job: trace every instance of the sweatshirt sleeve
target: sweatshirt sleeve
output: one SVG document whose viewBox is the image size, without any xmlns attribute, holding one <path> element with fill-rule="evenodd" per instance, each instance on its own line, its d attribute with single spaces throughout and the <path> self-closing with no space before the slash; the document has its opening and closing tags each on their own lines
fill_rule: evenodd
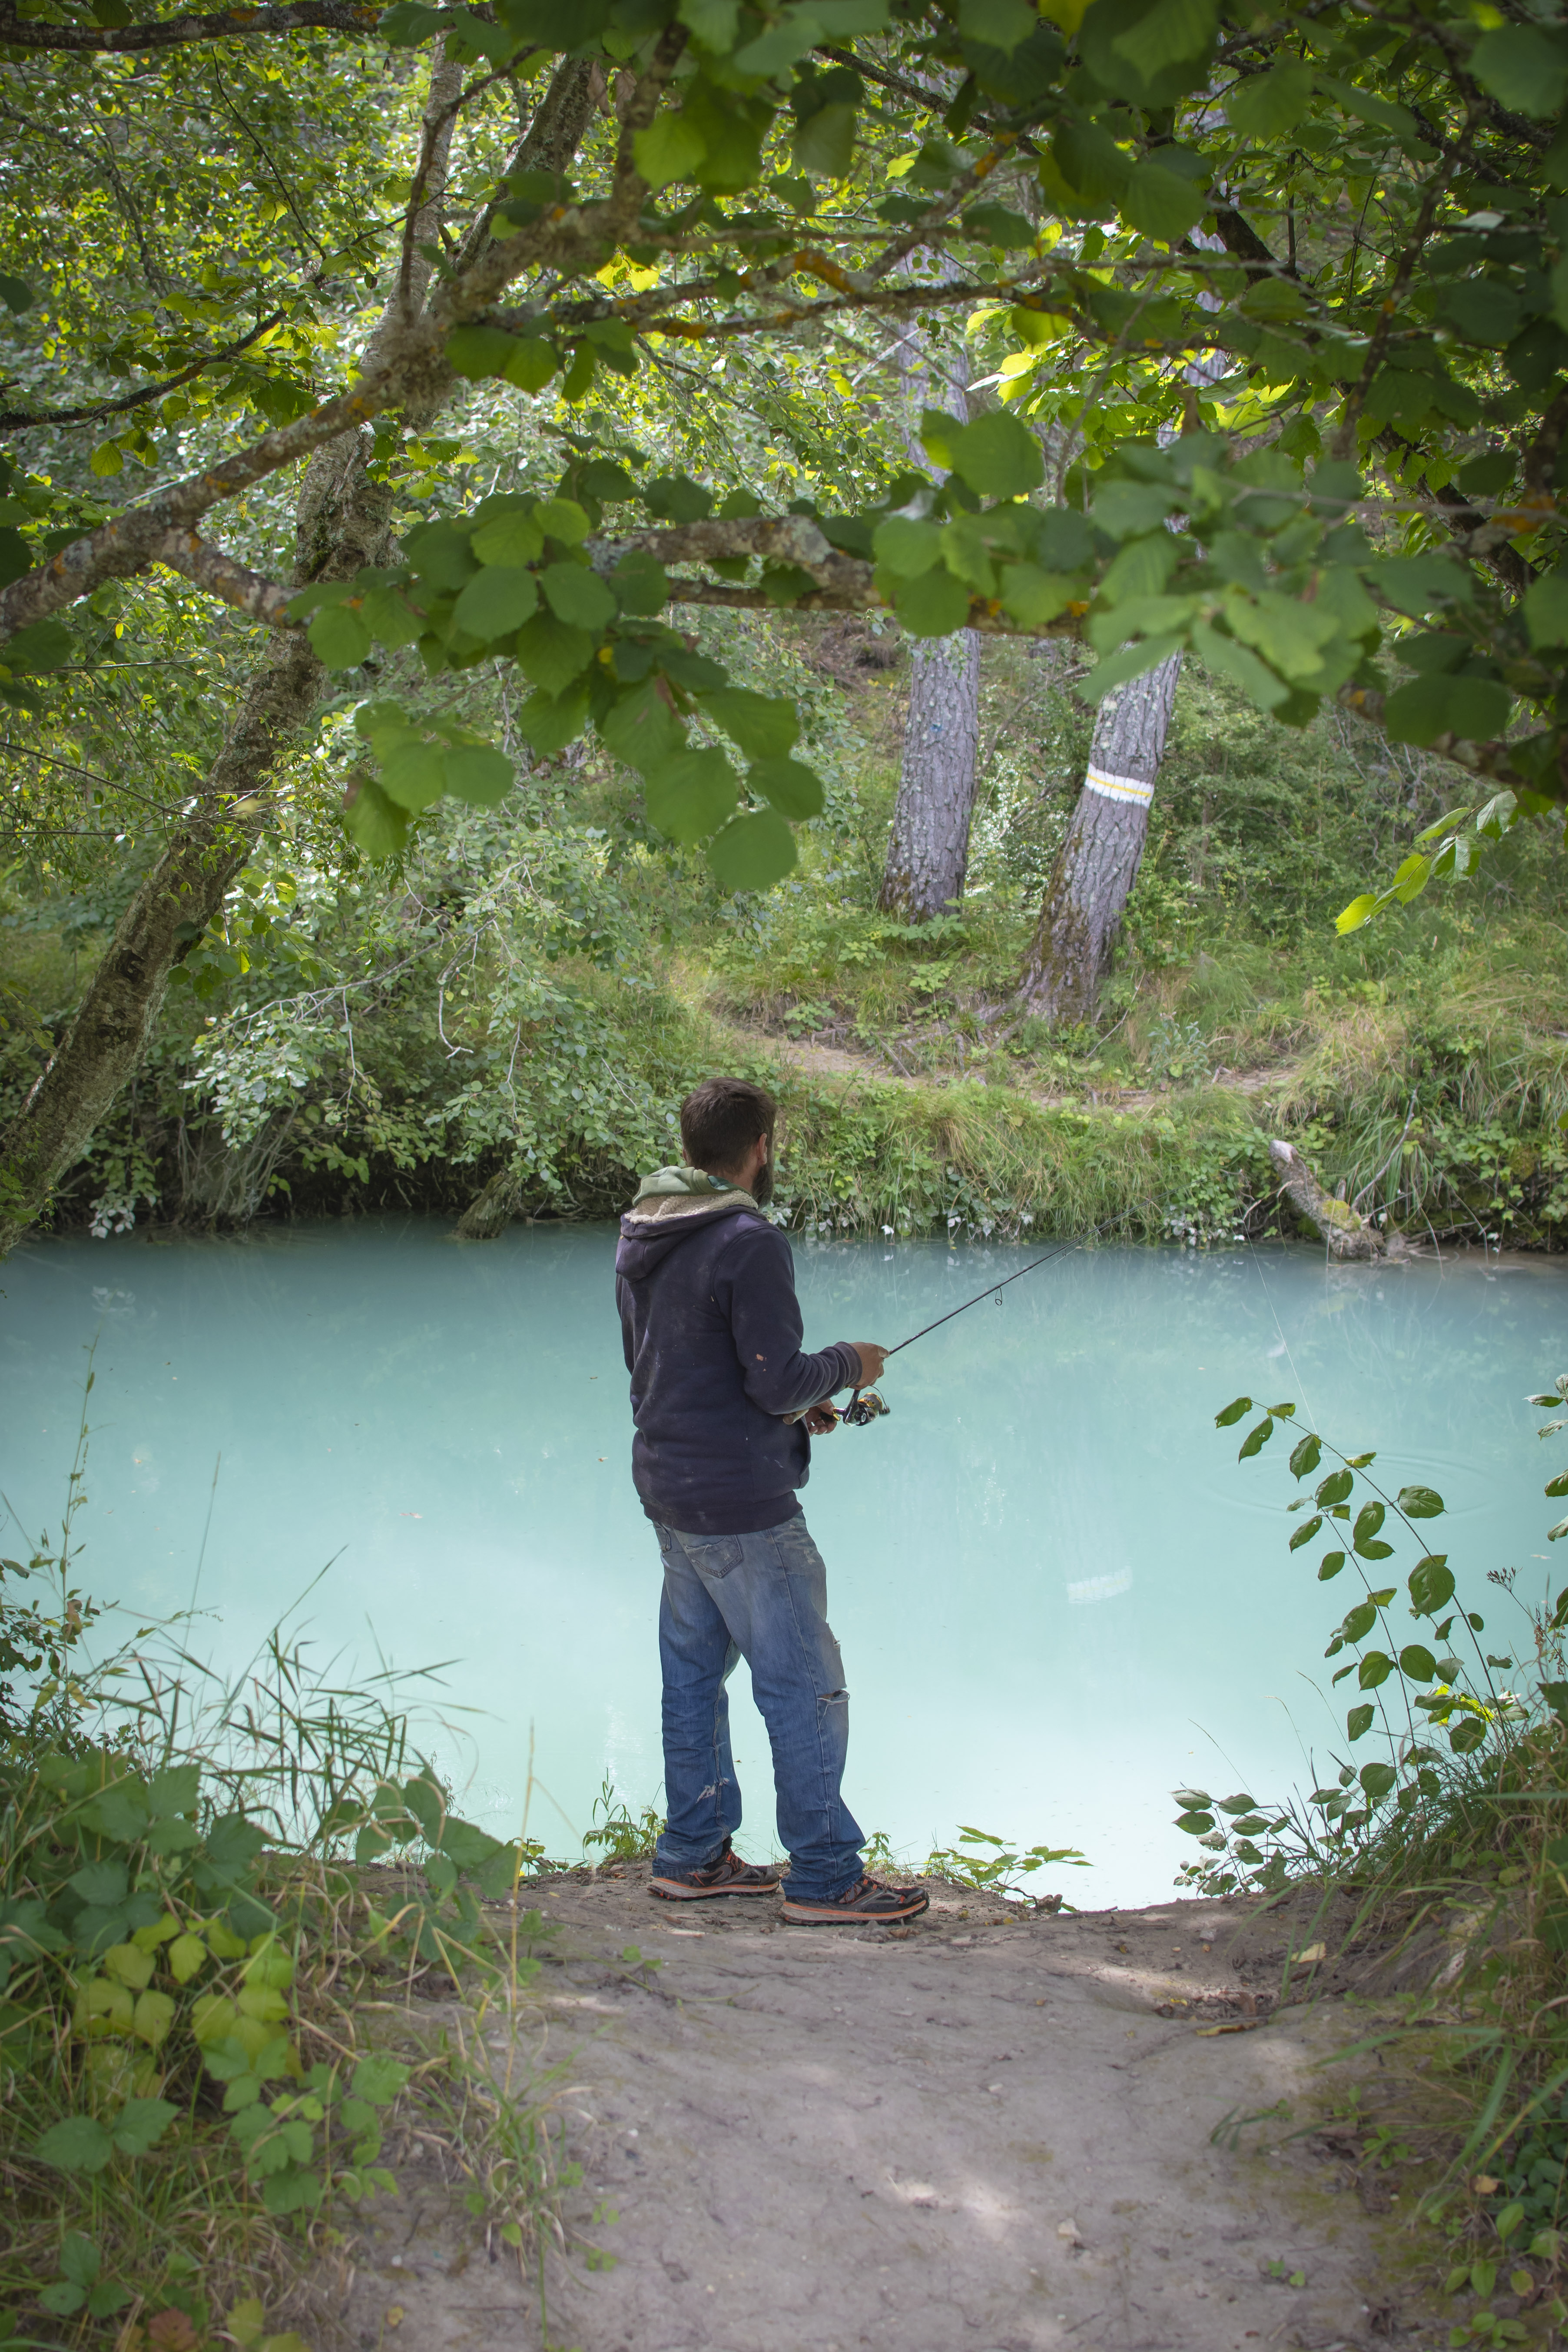
<svg viewBox="0 0 1568 2352">
<path fill-rule="evenodd" d="M 859 1379 L 859 1360 L 853 1346 L 840 1342 L 816 1355 L 802 1350 L 803 1324 L 794 1282 L 793 1257 L 786 1241 L 775 1228 L 748 1223 L 722 1255 L 716 1286 L 727 1312 L 747 1395 L 761 1410 L 776 1418 L 799 1412 Z"/>
</svg>

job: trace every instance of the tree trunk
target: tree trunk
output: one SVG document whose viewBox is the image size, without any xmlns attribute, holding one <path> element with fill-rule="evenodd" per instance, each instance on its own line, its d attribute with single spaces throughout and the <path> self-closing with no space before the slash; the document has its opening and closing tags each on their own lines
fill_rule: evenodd
<svg viewBox="0 0 1568 2352">
<path fill-rule="evenodd" d="M 1301 1154 L 1287 1141 L 1274 1140 L 1269 1143 L 1269 1156 L 1280 1176 L 1282 1190 L 1299 1212 L 1321 1232 L 1331 1255 L 1337 1260 L 1375 1261 L 1390 1254 L 1388 1241 L 1376 1229 L 1364 1222 L 1352 1206 L 1329 1195 Z"/>
<path fill-rule="evenodd" d="M 979 729 L 979 654 L 977 635 L 967 627 L 946 639 L 916 639 L 912 651 L 910 693 L 900 783 L 879 901 L 879 908 L 909 923 L 927 922 L 953 908 L 963 893 L 974 796 Z M 899 363 L 910 386 L 910 404 L 941 407 L 966 422 L 969 415 L 967 358 L 962 345 L 945 360 L 930 348 L 922 361 L 910 331 L 899 342 Z"/>
<path fill-rule="evenodd" d="M 272 812 L 262 788 L 314 716 L 322 669 L 302 631 L 279 632 L 245 693 L 236 722 L 195 803 L 173 829 L 167 846 L 128 905 L 60 1044 L 0 1141 L 0 1259 L 45 1210 L 60 1176 L 76 1161 L 139 1063 L 163 1001 L 171 971 L 212 922 Z M 298 502 L 296 583 L 350 578 L 363 566 L 391 561 L 391 491 L 368 478 L 372 437 L 367 432 L 321 448 L 307 467 Z M 565 60 L 520 146 L 517 163 L 557 166 L 577 145 L 592 110 L 587 65 Z M 437 133 L 417 226 L 426 248 L 437 232 L 460 68 L 441 62 L 434 68 L 425 120 Z M 395 290 L 363 355 L 367 366 L 404 317 Z M 432 265 L 421 255 L 415 264 L 410 299 L 422 301 Z M 428 423 L 445 392 L 417 415 L 406 410 L 405 421 L 417 428 Z"/>
<path fill-rule="evenodd" d="M 900 784 L 879 903 L 881 909 L 912 924 L 928 921 L 950 909 L 963 896 L 976 781 L 979 658 L 976 634 L 966 628 L 950 638 L 917 641 L 913 653 L 910 705 Z"/>
<path fill-rule="evenodd" d="M 1050 882 L 1018 987 L 1021 1005 L 1040 1016 L 1066 1025 L 1090 1018 L 1145 844 L 1152 800 L 1174 698 L 1181 658 L 1179 654 L 1107 695 L 1097 718 L 1086 782 Z"/>
</svg>

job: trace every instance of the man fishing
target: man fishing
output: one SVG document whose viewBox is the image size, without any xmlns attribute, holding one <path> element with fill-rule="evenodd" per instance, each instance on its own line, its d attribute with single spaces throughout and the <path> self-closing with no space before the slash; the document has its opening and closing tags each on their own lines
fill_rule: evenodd
<svg viewBox="0 0 1568 2352">
<path fill-rule="evenodd" d="M 796 1924 L 894 1923 L 923 1913 L 930 1898 L 917 1888 L 891 1888 L 864 1874 L 861 1832 L 840 1795 L 847 1740 L 847 1702 L 839 1648 L 826 1618 L 826 1571 L 795 1496 L 808 1478 L 810 1438 L 836 1426 L 829 1396 L 878 1379 L 887 1351 L 871 1342 L 838 1342 L 818 1354 L 805 1354 L 789 1244 L 761 1212 L 772 1195 L 775 1102 L 762 1087 L 718 1076 L 697 1087 L 680 1108 L 683 1164 L 648 1175 L 621 1224 L 616 1282 L 636 1427 L 633 1479 L 659 1540 L 665 1577 L 659 1620 L 667 1822 L 656 1853 L 651 1891 L 670 1901 L 768 1895 L 780 1890 L 780 1869 L 742 1862 L 731 1844 L 742 1816 L 730 1740 L 726 1679 L 743 1655 L 773 1753 L 779 1838 L 790 1855 L 783 1916 Z"/>
</svg>

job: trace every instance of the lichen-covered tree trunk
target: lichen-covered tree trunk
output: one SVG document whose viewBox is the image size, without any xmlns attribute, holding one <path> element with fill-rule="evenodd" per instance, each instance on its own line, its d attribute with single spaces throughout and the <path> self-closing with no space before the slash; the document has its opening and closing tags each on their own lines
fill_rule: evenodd
<svg viewBox="0 0 1568 2352">
<path fill-rule="evenodd" d="M 912 650 L 910 701 L 899 789 L 879 902 L 882 910 L 911 924 L 931 920 L 963 898 L 975 791 L 979 725 L 979 647 L 975 633 L 966 628 L 942 640 L 916 639 Z M 938 355 L 929 344 L 921 353 L 911 331 L 900 340 L 899 361 L 908 386 L 911 411 L 927 404 L 968 420 L 968 361 L 961 344 Z M 910 440 L 916 462 L 925 462 Z"/>
<path fill-rule="evenodd" d="M 1017 991 L 1018 1001 L 1029 1012 L 1064 1025 L 1090 1018 L 1145 845 L 1151 805 L 1176 691 L 1180 655 L 1107 694 L 1099 711 L 1085 782 L 1047 893 Z"/>
<path fill-rule="evenodd" d="M 0 1257 L 5 1255 L 46 1207 L 62 1174 L 78 1160 L 141 1060 L 163 1001 L 171 972 L 212 920 L 272 813 L 268 792 L 278 767 L 313 718 L 323 672 L 302 632 L 279 631 L 243 695 L 233 728 L 193 804 L 173 828 L 163 854 L 131 899 L 55 1053 L 0 1141 Z M 296 582 L 349 578 L 363 566 L 391 560 L 391 492 L 369 478 L 369 433 L 322 447 L 306 467 L 297 511 Z M 560 167 L 579 142 L 592 109 L 588 66 L 564 60 L 521 143 L 519 161 Z M 426 248 L 438 231 L 459 67 L 440 62 L 434 70 L 425 117 L 437 137 L 417 226 Z M 395 291 L 363 355 L 370 365 L 406 317 Z M 415 265 L 410 299 L 415 307 L 423 299 L 431 264 L 422 256 Z M 446 394 L 437 391 L 420 414 L 405 413 L 416 428 L 429 422 Z"/>
<path fill-rule="evenodd" d="M 879 905 L 909 923 L 927 922 L 958 902 L 963 892 L 976 782 L 979 658 L 976 635 L 967 628 L 946 639 L 917 641 L 913 654 L 910 695 L 899 790 Z"/>
</svg>

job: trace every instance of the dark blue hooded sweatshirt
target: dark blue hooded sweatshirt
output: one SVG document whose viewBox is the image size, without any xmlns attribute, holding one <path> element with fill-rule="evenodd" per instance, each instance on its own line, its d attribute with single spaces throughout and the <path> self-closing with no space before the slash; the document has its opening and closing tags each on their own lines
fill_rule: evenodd
<svg viewBox="0 0 1568 2352">
<path fill-rule="evenodd" d="M 648 1517 L 685 1534 L 744 1534 L 776 1525 L 801 1512 L 795 1489 L 807 1483 L 810 1446 L 804 1426 L 780 1417 L 809 1407 L 859 1379 L 859 1360 L 854 1347 L 840 1342 L 816 1355 L 802 1352 L 803 1328 L 788 1243 L 743 1193 L 702 1200 L 652 1200 L 623 1218 L 616 1256 L 616 1286 L 636 1429 L 633 1454 L 634 1482 Z"/>
</svg>

